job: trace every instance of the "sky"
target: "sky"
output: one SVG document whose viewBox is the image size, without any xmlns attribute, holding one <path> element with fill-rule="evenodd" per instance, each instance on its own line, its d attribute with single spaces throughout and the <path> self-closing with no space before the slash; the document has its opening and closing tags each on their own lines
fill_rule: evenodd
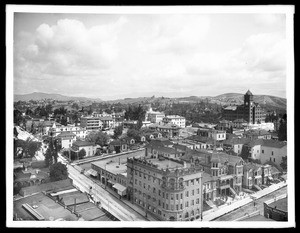
<svg viewBox="0 0 300 233">
<path fill-rule="evenodd" d="M 264 94 L 286 98 L 286 35 L 285 14 L 150 14 L 106 14 L 14 13 L 14 42 L 13 46 L 14 54 L 13 66 L 14 74 L 14 94 L 25 94 L 35 92 L 55 93 L 70 96 L 81 96 L 106 100 L 133 97 L 156 96 L 175 97 L 192 96 L 214 96 L 226 93 L 246 93 L 249 88 L 253 94 Z"/>
</svg>

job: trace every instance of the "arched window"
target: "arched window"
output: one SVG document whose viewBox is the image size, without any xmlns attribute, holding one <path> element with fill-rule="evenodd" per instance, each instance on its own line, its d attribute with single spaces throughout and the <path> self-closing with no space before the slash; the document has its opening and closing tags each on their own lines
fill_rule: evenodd
<svg viewBox="0 0 300 233">
<path fill-rule="evenodd" d="M 185 217 L 185 218 L 189 218 L 189 216 L 188 212 L 186 212 Z"/>
<path fill-rule="evenodd" d="M 184 185 L 183 180 L 184 182 L 183 178 L 180 178 L 179 181 L 179 185 L 182 189 Z"/>
<path fill-rule="evenodd" d="M 194 210 L 191 211 L 191 216 L 194 216 Z"/>
<path fill-rule="evenodd" d="M 174 178 L 170 178 L 169 181 L 170 188 L 174 190 L 175 188 L 175 179 Z"/>
</svg>

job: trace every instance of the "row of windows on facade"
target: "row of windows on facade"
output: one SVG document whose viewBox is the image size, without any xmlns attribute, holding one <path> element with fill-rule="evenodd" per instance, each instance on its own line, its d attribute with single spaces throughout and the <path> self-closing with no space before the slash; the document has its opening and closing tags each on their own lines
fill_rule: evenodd
<svg viewBox="0 0 300 233">
<path fill-rule="evenodd" d="M 151 177 L 152 177 L 152 182 L 155 183 L 157 179 L 158 181 L 159 186 L 163 181 L 158 178 L 154 177 L 150 176 L 152 175 L 142 174 L 144 172 L 136 171 L 135 170 L 135 175 L 139 175 L 139 177 L 143 177 L 146 181 L 147 179 L 147 175 L 148 177 L 148 181 L 151 181 Z M 184 182 L 186 186 L 189 186 L 189 184 L 194 185 L 200 184 L 200 180 L 199 178 L 195 178 L 197 179 L 188 180 Z M 183 180 L 181 180 L 179 185 L 183 185 Z M 136 178 L 135 181 L 136 182 L 137 182 Z"/>
<path fill-rule="evenodd" d="M 271 155 L 274 155 L 274 151 L 271 151 Z M 261 153 L 264 154 L 264 150 L 262 150 Z M 259 153 L 259 150 L 257 150 L 257 153 Z M 254 149 L 251 150 L 254 152 Z"/>
<path fill-rule="evenodd" d="M 145 188 L 143 189 L 147 189 L 149 191 L 152 189 L 152 191 L 155 195 L 156 193 L 156 189 L 155 187 L 151 188 L 151 187 L 149 184 L 147 187 L 146 183 L 143 183 L 143 186 L 141 181 L 139 181 L 139 186 Z M 165 196 L 165 193 L 160 190 L 158 190 L 158 195 L 163 197 L 164 198 L 168 199 L 169 197 L 168 193 L 167 192 Z M 193 195 L 198 194 L 200 193 L 200 189 L 198 187 L 197 189 L 191 190 L 191 196 L 195 196 Z M 170 194 L 170 195 L 171 200 L 175 200 L 174 199 L 174 194 Z M 176 195 L 176 200 L 179 200 L 179 194 L 176 194 L 175 197 Z M 189 197 L 189 191 L 186 191 L 186 197 Z M 183 197 L 183 193 L 180 194 L 180 199 L 184 198 Z M 137 186 L 137 179 L 135 179 L 135 183 Z M 140 193 L 142 192 L 140 191 L 139 191 Z"/>
<path fill-rule="evenodd" d="M 170 205 L 166 203 L 162 202 L 161 203 L 159 199 L 158 201 L 158 205 L 162 207 L 163 209 L 168 210 L 174 211 L 175 210 L 183 210 L 183 204 L 175 204 L 177 205 L 170 204 Z M 147 206 L 148 210 L 149 209 L 155 210 L 155 207 L 152 207 L 148 202 L 144 200 L 144 201 L 137 198 L 135 198 L 135 202 L 138 203 L 144 207 Z M 198 198 L 194 200 L 192 200 L 190 201 L 190 205 L 188 201 L 185 203 L 185 208 L 188 208 L 190 206 L 194 206 L 196 202 L 196 204 L 200 204 L 200 199 Z"/>
</svg>

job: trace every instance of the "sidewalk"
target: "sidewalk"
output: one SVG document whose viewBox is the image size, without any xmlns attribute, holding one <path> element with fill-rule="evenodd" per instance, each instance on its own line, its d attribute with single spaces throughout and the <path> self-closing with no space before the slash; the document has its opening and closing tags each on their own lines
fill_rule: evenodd
<svg viewBox="0 0 300 233">
<path fill-rule="evenodd" d="M 287 185 L 287 182 L 281 182 L 277 184 L 273 184 L 267 188 L 266 188 L 240 200 L 233 202 L 230 205 L 226 204 L 221 206 L 217 209 L 215 210 L 211 209 L 207 211 L 203 212 L 203 221 L 211 221 L 221 216 L 250 203 L 255 199 L 260 198 L 281 188 Z M 199 220 L 197 221 L 202 221 L 200 220 Z"/>
</svg>

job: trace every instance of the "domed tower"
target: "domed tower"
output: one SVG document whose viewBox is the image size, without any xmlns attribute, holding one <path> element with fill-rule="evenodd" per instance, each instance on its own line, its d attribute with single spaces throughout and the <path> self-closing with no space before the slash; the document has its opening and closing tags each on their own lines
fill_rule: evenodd
<svg viewBox="0 0 300 233">
<path fill-rule="evenodd" d="M 254 123 L 252 119 L 253 118 L 252 114 L 253 115 L 252 111 L 253 103 L 253 95 L 250 91 L 249 89 L 244 96 L 244 117 L 247 122 L 248 120 L 248 123 Z"/>
</svg>

